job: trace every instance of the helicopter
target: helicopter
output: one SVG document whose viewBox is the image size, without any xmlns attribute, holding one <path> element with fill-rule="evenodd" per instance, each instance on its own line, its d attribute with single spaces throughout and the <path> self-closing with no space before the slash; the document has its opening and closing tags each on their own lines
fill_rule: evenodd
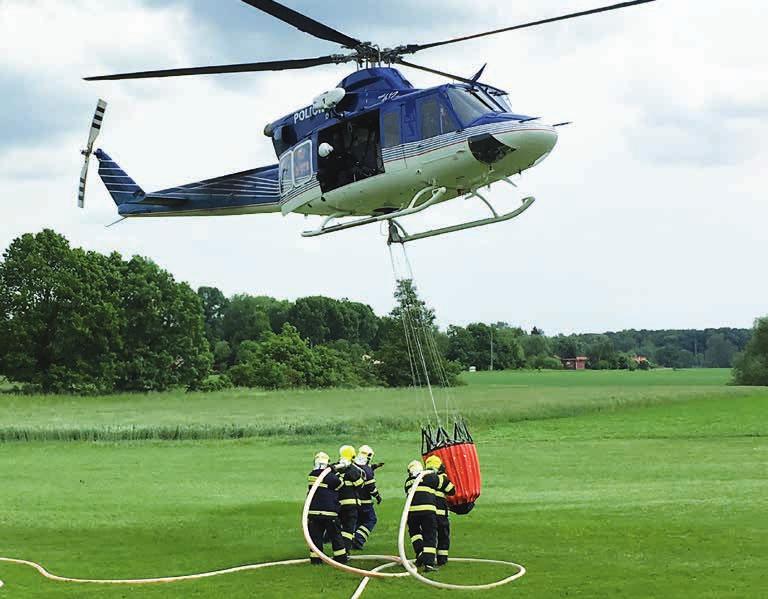
<svg viewBox="0 0 768 599">
<path fill-rule="evenodd" d="M 384 221 L 389 224 L 389 242 L 403 243 L 510 220 L 524 213 L 536 200 L 531 196 L 521 197 L 518 208 L 499 214 L 481 190 L 501 181 L 517 188 L 511 178 L 541 163 L 553 151 L 558 139 L 558 128 L 571 123 L 546 124 L 539 118 L 514 112 L 507 91 L 480 81 L 486 66 L 468 78 L 414 63 L 402 58 L 428 49 L 527 28 L 645 4 L 656 0 L 634 0 L 435 42 L 386 48 L 354 38 L 273 0 L 241 0 L 247 4 L 317 38 L 339 44 L 346 52 L 311 58 L 135 72 L 84 78 L 88 81 L 120 80 L 303 69 L 324 65 L 354 63 L 358 68 L 333 88 L 315 97 L 312 103 L 267 124 L 263 132 L 272 142 L 277 160 L 275 164 L 149 193 L 145 192 L 103 149 L 92 151 L 102 126 L 107 104 L 99 99 L 85 150 L 78 199 L 79 207 L 84 207 L 88 167 L 92 153 L 99 161 L 98 173 L 118 209 L 121 221 L 127 218 L 207 216 L 276 213 L 325 217 L 319 227 L 301 233 L 308 238 Z M 409 234 L 399 220 L 450 200 L 461 197 L 481 201 L 490 211 L 490 217 Z M 394 65 L 446 77 L 451 83 L 423 89 L 415 88 Z"/>
</svg>

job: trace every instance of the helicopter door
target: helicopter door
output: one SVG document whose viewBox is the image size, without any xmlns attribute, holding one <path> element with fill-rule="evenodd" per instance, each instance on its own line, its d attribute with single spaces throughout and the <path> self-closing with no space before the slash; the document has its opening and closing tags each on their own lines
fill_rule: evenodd
<svg viewBox="0 0 768 599">
<path fill-rule="evenodd" d="M 379 111 L 375 110 L 324 129 L 318 132 L 318 148 L 324 143 L 328 143 L 333 148 L 330 154 L 318 159 L 318 177 L 323 193 L 384 173 L 381 142 L 380 118 Z"/>
<path fill-rule="evenodd" d="M 402 140 L 402 105 L 396 105 L 382 110 L 381 115 L 382 151 L 383 158 L 385 165 L 385 170 L 387 173 L 396 172 L 403 170 L 407 167 Z"/>
</svg>

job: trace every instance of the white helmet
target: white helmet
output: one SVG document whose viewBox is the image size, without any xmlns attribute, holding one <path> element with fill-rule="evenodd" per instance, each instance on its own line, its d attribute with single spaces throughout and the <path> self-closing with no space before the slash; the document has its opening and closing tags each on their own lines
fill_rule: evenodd
<svg viewBox="0 0 768 599">
<path fill-rule="evenodd" d="M 422 462 L 419 460 L 413 460 L 408 464 L 407 469 L 408 473 L 412 476 L 416 476 L 422 472 L 424 468 Z"/>
<path fill-rule="evenodd" d="M 354 462 L 359 465 L 369 465 L 372 459 L 375 454 L 372 448 L 368 445 L 364 445 L 359 448 L 357 453 L 357 457 Z"/>
<path fill-rule="evenodd" d="M 315 454 L 314 459 L 314 463 L 315 469 L 323 469 L 327 467 L 330 461 L 329 455 L 322 451 Z"/>
</svg>

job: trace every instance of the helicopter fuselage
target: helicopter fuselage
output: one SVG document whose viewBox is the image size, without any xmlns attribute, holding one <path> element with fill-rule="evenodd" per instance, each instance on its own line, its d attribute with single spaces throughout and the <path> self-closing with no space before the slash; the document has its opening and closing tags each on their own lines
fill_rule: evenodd
<svg viewBox="0 0 768 599">
<path fill-rule="evenodd" d="M 395 69 L 382 67 L 358 70 L 339 83 L 345 94 L 342 102 L 328 111 L 306 106 L 266 126 L 265 132 L 272 140 L 279 163 L 268 167 L 149 194 L 133 188 L 114 162 L 103 161 L 100 173 L 112 195 L 132 193 L 135 199 L 117 203 L 120 216 L 140 217 L 238 215 L 276 212 L 326 216 L 376 216 L 395 212 L 410 204 L 421 189 L 433 187 L 446 189 L 439 202 L 466 195 L 535 166 L 551 152 L 557 141 L 556 129 L 528 116 L 513 113 L 504 91 L 485 84 L 451 84 L 417 90 Z"/>
</svg>

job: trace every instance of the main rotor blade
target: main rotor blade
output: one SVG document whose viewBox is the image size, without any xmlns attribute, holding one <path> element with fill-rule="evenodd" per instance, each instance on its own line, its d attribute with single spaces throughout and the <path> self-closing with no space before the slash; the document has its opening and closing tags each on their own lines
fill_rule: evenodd
<svg viewBox="0 0 768 599">
<path fill-rule="evenodd" d="M 242 1 L 285 22 L 304 32 L 324 40 L 335 42 L 340 44 L 348 48 L 357 48 L 362 42 L 323 24 L 311 18 L 285 6 L 273 0 L 244 0 Z"/>
<path fill-rule="evenodd" d="M 526 23 L 504 28 L 467 36 L 426 44 L 415 44 L 406 46 L 407 50 L 411 53 L 430 48 L 474 39 L 497 34 L 536 26 L 549 23 L 571 19 L 625 8 L 654 1 L 656 0 L 634 0 L 626 2 L 568 14 L 560 16 Z"/>
<path fill-rule="evenodd" d="M 237 64 L 187 68 L 182 68 L 137 72 L 84 78 L 88 81 L 138 79 L 198 75 L 252 72 L 300 69 L 329 64 L 336 64 L 347 61 L 347 57 L 341 55 L 328 56 L 313 58 Z"/>
<path fill-rule="evenodd" d="M 407 67 L 416 69 L 459 81 L 475 86 L 478 81 L 469 79 L 434 69 L 411 63 L 400 58 L 395 58 L 396 63 Z"/>
</svg>

